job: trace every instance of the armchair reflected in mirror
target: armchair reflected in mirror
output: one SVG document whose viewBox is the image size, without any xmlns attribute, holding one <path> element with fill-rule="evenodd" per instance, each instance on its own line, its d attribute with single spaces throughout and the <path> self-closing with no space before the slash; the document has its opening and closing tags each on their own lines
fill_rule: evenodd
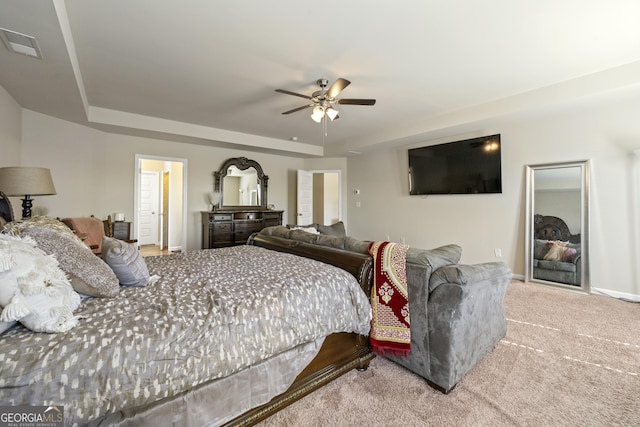
<svg viewBox="0 0 640 427">
<path fill-rule="evenodd" d="M 583 161 L 536 165 L 526 166 L 526 185 L 527 189 L 526 208 L 526 269 L 525 280 L 587 292 L 590 292 L 589 277 L 588 236 L 589 214 L 589 161 Z"/>
</svg>

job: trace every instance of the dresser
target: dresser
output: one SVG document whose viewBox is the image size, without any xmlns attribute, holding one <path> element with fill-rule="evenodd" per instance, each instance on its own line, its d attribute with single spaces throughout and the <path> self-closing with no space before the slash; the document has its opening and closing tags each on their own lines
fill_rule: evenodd
<svg viewBox="0 0 640 427">
<path fill-rule="evenodd" d="M 202 248 L 205 249 L 223 247 L 246 244 L 248 238 L 252 233 L 257 232 L 268 226 L 282 225 L 282 221 L 283 211 L 277 210 L 270 210 L 262 208 L 248 207 L 247 208 L 229 209 L 224 209 L 216 210 L 212 212 L 208 211 L 201 212 L 202 216 Z"/>
</svg>

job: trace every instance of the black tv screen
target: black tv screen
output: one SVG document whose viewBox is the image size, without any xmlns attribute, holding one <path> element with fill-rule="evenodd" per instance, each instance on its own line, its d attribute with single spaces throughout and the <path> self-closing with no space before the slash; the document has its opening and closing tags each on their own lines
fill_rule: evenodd
<svg viewBox="0 0 640 427">
<path fill-rule="evenodd" d="M 501 145 L 500 134 L 492 135 L 442 144 L 411 149 L 408 150 L 409 170 L 409 187 L 410 195 L 502 193 L 501 166 Z"/>
</svg>

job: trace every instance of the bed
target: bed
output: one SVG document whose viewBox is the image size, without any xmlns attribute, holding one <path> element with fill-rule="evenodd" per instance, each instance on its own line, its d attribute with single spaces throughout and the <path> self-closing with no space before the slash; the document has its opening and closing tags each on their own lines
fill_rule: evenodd
<svg viewBox="0 0 640 427">
<path fill-rule="evenodd" d="M 367 341 L 371 312 L 367 294 L 371 281 L 371 260 L 368 256 L 345 252 L 340 256 L 272 243 L 256 237 L 249 245 L 196 251 L 161 257 L 144 258 L 151 284 L 121 287 L 113 297 L 84 297 L 73 314 L 76 325 L 60 333 L 35 332 L 20 324 L 8 328 L 0 337 L 0 405 L 60 405 L 64 407 L 65 425 L 252 425 L 353 368 L 365 369 L 372 358 Z M 7 211 L 5 198 L 0 198 L 0 213 Z M 47 242 L 38 240 L 38 247 L 46 247 Z"/>
</svg>

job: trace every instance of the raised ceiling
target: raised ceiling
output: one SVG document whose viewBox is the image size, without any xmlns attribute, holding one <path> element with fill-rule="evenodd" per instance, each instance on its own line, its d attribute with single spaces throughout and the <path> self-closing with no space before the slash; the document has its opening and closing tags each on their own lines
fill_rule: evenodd
<svg viewBox="0 0 640 427">
<path fill-rule="evenodd" d="M 350 151 L 365 151 L 382 144 L 414 142 L 491 128 L 493 119 L 513 114 L 527 114 L 622 91 L 637 92 L 640 85 L 640 3 L 636 0 L 542 0 L 526 2 L 507 0 L 481 0 L 386 2 L 325 0 L 319 4 L 296 0 L 265 1 L 139 0 L 3 0 L 0 4 L 0 27 L 36 37 L 44 58 L 40 60 L 9 52 L 0 44 L 0 84 L 24 108 L 112 132 L 307 156 L 344 155 Z M 353 82 L 341 95 L 347 98 L 376 98 L 374 107 L 342 106 L 339 120 L 329 123 L 327 136 L 305 111 L 284 116 L 280 113 L 305 104 L 304 99 L 275 93 L 276 88 L 311 94 L 319 77 L 332 81 L 341 76 Z"/>
</svg>

